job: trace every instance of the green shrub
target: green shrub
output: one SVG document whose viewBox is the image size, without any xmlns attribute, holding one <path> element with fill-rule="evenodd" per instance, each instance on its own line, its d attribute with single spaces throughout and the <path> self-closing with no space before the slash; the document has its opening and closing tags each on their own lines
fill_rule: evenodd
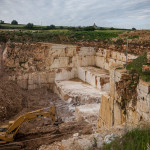
<svg viewBox="0 0 150 150">
<path fill-rule="evenodd" d="M 126 133 L 123 137 L 119 138 L 117 138 L 109 144 L 104 144 L 104 146 L 99 150 L 148 150 L 149 147 L 150 149 L 150 128 L 144 128 L 142 129 L 139 128 L 135 129 Z"/>
<path fill-rule="evenodd" d="M 145 73 L 147 72 L 142 72 L 142 67 L 143 65 L 147 65 L 147 54 L 145 51 L 144 53 L 134 60 L 133 61 L 133 62 L 127 65 L 127 69 L 128 69 L 130 73 L 135 73 L 135 72 L 139 74 L 142 80 L 143 79 L 145 81 L 150 81 L 150 73 L 149 72 Z"/>
</svg>

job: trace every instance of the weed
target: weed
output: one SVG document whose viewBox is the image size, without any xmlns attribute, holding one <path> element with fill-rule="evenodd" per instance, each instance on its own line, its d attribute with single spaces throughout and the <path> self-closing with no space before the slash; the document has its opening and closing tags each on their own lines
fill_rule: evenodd
<svg viewBox="0 0 150 150">
<path fill-rule="evenodd" d="M 99 150 L 147 150 L 150 144 L 150 128 L 146 128 L 140 129 L 141 128 L 137 128 L 133 130 L 128 132 L 122 137 L 121 138 L 117 138 L 109 144 L 102 145 L 104 146 Z"/>
</svg>

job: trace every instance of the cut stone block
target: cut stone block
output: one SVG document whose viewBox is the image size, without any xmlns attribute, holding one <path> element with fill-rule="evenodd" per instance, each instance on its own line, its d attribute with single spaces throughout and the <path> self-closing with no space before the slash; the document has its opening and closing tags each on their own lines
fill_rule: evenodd
<svg viewBox="0 0 150 150">
<path fill-rule="evenodd" d="M 100 103 L 101 95 L 106 92 L 99 91 L 99 90 L 94 88 L 90 85 L 82 82 L 82 81 L 78 79 L 75 81 L 72 80 L 68 81 L 56 81 L 55 83 L 54 92 L 55 92 L 64 100 L 69 101 L 67 102 L 72 103 L 76 105 L 86 104 L 95 103 Z"/>
<path fill-rule="evenodd" d="M 100 89 L 102 91 L 109 91 L 109 72 L 104 69 L 93 67 L 79 67 L 78 70 L 78 77 L 85 82 L 89 83 L 91 85 L 96 88 Z"/>
<path fill-rule="evenodd" d="M 99 114 L 100 104 L 84 104 L 86 105 L 77 106 L 75 109 L 75 115 L 77 120 L 80 121 L 80 120 L 84 120 L 88 122 L 93 124 L 94 122 L 96 125 L 97 119 Z"/>
</svg>

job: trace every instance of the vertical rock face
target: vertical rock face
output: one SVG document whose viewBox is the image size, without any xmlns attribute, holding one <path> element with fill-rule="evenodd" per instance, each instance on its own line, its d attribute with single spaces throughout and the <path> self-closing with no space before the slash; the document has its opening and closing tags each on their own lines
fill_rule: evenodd
<svg viewBox="0 0 150 150">
<path fill-rule="evenodd" d="M 94 87 L 100 89 L 100 91 L 109 91 L 109 72 L 106 70 L 94 67 L 78 67 L 78 78 L 79 78 L 83 81 L 88 83 Z"/>
<path fill-rule="evenodd" d="M 10 79 L 16 81 L 22 88 L 27 89 L 32 89 L 45 86 L 47 87 L 51 87 L 55 80 L 66 80 L 81 76 L 78 70 L 79 67 L 96 66 L 108 70 L 114 65 L 118 64 L 122 65 L 126 62 L 125 56 L 123 53 L 102 49 L 96 50 L 92 47 L 81 47 L 70 45 L 66 45 L 46 43 L 38 43 L 34 44 L 26 43 L 28 44 L 18 43 L 7 43 L 6 47 L 3 53 L 3 59 L 6 72 L 10 72 Z M 109 85 L 105 84 L 109 82 L 109 78 L 96 75 L 92 82 L 89 78 L 93 78 L 89 70 L 87 73 L 87 82 L 95 87 L 100 89 L 104 88 L 105 89 L 109 89 Z M 136 58 L 137 57 L 133 55 L 129 55 L 128 60 Z"/>
<path fill-rule="evenodd" d="M 103 128 L 105 129 L 110 128 L 113 124 L 113 99 L 108 95 L 110 94 L 105 93 L 107 94 L 103 94 L 101 97 L 101 107 L 98 118 L 97 125 L 98 129 L 103 129 Z"/>
<path fill-rule="evenodd" d="M 129 74 L 124 70 L 120 70 L 112 69 L 110 73 L 110 93 L 106 95 L 102 95 L 101 100 L 101 107 L 99 115 L 98 123 L 97 124 L 99 129 L 106 128 L 111 127 L 109 126 L 117 125 L 121 124 L 125 122 L 129 124 L 136 125 L 140 123 L 140 121 L 150 122 L 150 82 L 145 82 L 141 80 L 139 82 L 139 78 L 137 74 Z"/>
<path fill-rule="evenodd" d="M 5 70 L 9 73 L 9 79 L 14 81 L 24 89 L 33 89 L 37 88 L 46 87 L 51 89 L 53 88 L 53 84 L 61 80 L 67 80 L 72 79 L 77 77 L 91 85 L 101 91 L 111 91 L 102 95 L 101 100 L 101 107 L 98 122 L 98 128 L 107 128 L 112 126 L 121 124 L 126 121 L 131 123 L 135 123 L 143 120 L 149 121 L 150 115 L 150 103 L 149 105 L 150 97 L 150 83 L 141 81 L 137 83 L 138 77 L 136 74 L 130 75 L 125 71 L 127 70 L 112 69 L 112 66 L 123 66 L 126 62 L 129 62 L 138 57 L 134 55 L 128 54 L 127 61 L 125 54 L 118 52 L 104 49 L 100 48 L 97 50 L 92 47 L 80 47 L 72 45 L 66 45 L 46 43 L 27 44 L 19 43 L 7 43 L 4 52 L 1 44 L 0 47 L 0 69 L 2 70 L 3 65 Z M 148 51 L 147 58 L 148 63 L 150 63 L 150 54 Z"/>
</svg>

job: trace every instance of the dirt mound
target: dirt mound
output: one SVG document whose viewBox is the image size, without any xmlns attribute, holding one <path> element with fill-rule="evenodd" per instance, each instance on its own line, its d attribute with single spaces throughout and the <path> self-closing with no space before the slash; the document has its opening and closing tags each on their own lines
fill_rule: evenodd
<svg viewBox="0 0 150 150">
<path fill-rule="evenodd" d="M 7 78 L 3 77 L 0 77 L 0 121 L 3 121 L 10 118 L 11 117 L 15 115 L 22 110 L 23 107 L 26 107 L 28 99 L 25 91 L 22 90 L 18 85 L 11 81 L 8 81 Z"/>
</svg>

